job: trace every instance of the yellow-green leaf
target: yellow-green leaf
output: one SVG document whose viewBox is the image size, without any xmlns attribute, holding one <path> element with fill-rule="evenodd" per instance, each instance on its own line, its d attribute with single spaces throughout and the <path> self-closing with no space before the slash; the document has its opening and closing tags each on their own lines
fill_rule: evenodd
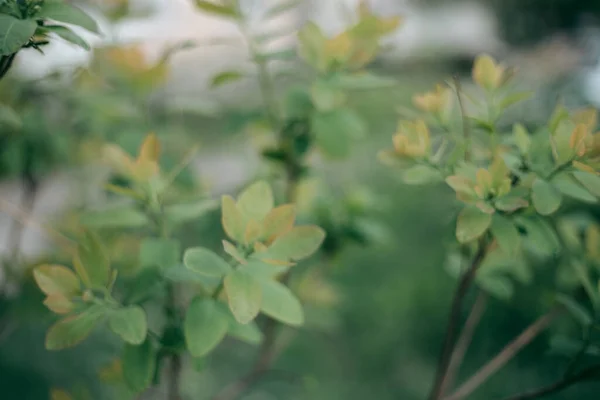
<svg viewBox="0 0 600 400">
<path fill-rule="evenodd" d="M 263 313 L 283 323 L 294 326 L 299 326 L 303 324 L 304 320 L 304 315 L 302 307 L 297 297 L 285 286 L 277 281 L 269 280 L 260 281 L 263 295 L 261 310 Z"/>
<path fill-rule="evenodd" d="M 243 271 L 243 269 L 236 269 L 228 274 L 225 279 L 224 283 L 230 309 L 238 322 L 242 324 L 246 324 L 252 321 L 258 314 L 260 310 L 262 299 L 262 292 L 260 284 L 253 276 Z"/>
<path fill-rule="evenodd" d="M 245 231 L 245 219 L 234 199 L 230 196 L 222 196 L 222 224 L 225 232 L 230 238 L 239 243 L 243 243 Z"/>
<path fill-rule="evenodd" d="M 288 260 L 297 261 L 308 257 L 317 251 L 321 245 L 325 237 L 325 231 L 316 226 L 299 226 L 292 229 L 276 239 L 267 251 L 269 258 L 280 260 Z"/>
<path fill-rule="evenodd" d="M 93 306 L 78 315 L 65 317 L 50 327 L 46 335 L 45 345 L 48 350 L 60 350 L 74 346 L 86 339 L 99 321 L 104 317 L 105 311 L 101 306 Z"/>
<path fill-rule="evenodd" d="M 48 309 L 57 314 L 67 314 L 74 310 L 74 303 L 63 295 L 58 293 L 54 293 L 47 296 L 43 303 Z"/>
<path fill-rule="evenodd" d="M 66 267 L 58 265 L 42 265 L 34 269 L 33 273 L 35 281 L 41 290 L 48 296 L 58 294 L 68 298 L 80 292 L 81 288 L 80 282 L 75 273 Z"/>
<path fill-rule="evenodd" d="M 244 74 L 238 71 L 225 71 L 217 74 L 211 80 L 211 87 L 218 87 L 230 83 L 237 81 L 243 78 Z"/>
<path fill-rule="evenodd" d="M 326 66 L 324 60 L 325 53 L 324 55 L 325 44 L 327 39 L 320 28 L 313 22 L 309 22 L 298 32 L 299 42 L 299 54 L 305 62 L 320 71 L 324 71 Z"/>
<path fill-rule="evenodd" d="M 456 237 L 460 243 L 468 243 L 482 236 L 489 228 L 492 220 L 492 215 L 484 212 L 475 207 L 465 207 L 460 213 L 457 220 L 456 233 Z"/>
<path fill-rule="evenodd" d="M 237 205 L 240 211 L 247 221 L 248 220 L 253 219 L 257 221 L 262 221 L 273 208 L 274 203 L 273 194 L 270 185 L 264 181 L 260 181 L 251 185 L 244 190 L 238 198 Z"/>
<path fill-rule="evenodd" d="M 237 10 L 232 6 L 223 5 L 214 3 L 210 1 L 198 0 L 193 0 L 197 8 L 207 13 L 222 17 L 235 18 L 239 18 Z"/>
<path fill-rule="evenodd" d="M 292 204 L 286 204 L 272 209 L 263 220 L 262 231 L 262 237 L 267 240 L 273 237 L 276 237 L 281 235 L 292 229 L 295 221 L 296 213 L 296 207 Z"/>
<path fill-rule="evenodd" d="M 574 171 L 573 175 L 590 193 L 597 197 L 600 197 L 600 177 L 596 174 L 583 171 Z"/>
</svg>

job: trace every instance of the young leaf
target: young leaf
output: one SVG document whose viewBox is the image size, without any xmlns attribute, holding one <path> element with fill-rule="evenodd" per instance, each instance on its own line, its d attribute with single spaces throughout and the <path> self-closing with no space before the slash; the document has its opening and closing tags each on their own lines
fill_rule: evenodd
<svg viewBox="0 0 600 400">
<path fill-rule="evenodd" d="M 493 235 L 496 239 L 501 249 L 507 254 L 514 254 L 520 248 L 520 235 L 515 225 L 506 217 L 499 215 L 494 215 L 492 220 L 491 231 Z"/>
<path fill-rule="evenodd" d="M 166 269 L 175 265 L 179 262 L 181 249 L 180 242 L 174 239 L 154 238 L 147 238 L 142 241 L 140 248 L 140 266 L 147 267 L 155 266 L 164 269 Z"/>
<path fill-rule="evenodd" d="M 96 325 L 104 316 L 106 310 L 100 306 L 93 306 L 77 315 L 69 316 L 60 320 L 52 326 L 51 326 L 46 335 L 45 344 L 47 350 L 60 350 L 75 346 L 87 338 Z"/>
<path fill-rule="evenodd" d="M 44 29 L 57 35 L 63 39 L 88 51 L 90 50 L 90 46 L 85 40 L 75 33 L 70 29 L 64 26 L 58 25 L 49 25 L 44 27 Z"/>
<path fill-rule="evenodd" d="M 245 227 L 245 219 L 235 201 L 231 196 L 222 196 L 222 224 L 226 234 L 235 241 L 241 243 L 244 241 Z"/>
<path fill-rule="evenodd" d="M 296 207 L 292 204 L 286 204 L 272 209 L 263 220 L 262 229 L 262 238 L 267 240 L 271 238 L 279 236 L 287 232 L 292 229 L 295 221 L 296 213 Z"/>
<path fill-rule="evenodd" d="M 237 269 L 230 272 L 226 277 L 224 283 L 230 309 L 238 322 L 242 324 L 246 324 L 252 321 L 258 314 L 260 310 L 262 298 L 262 293 L 260 283 L 251 275 L 241 269 Z"/>
<path fill-rule="evenodd" d="M 187 310 L 184 325 L 184 332 L 187 348 L 194 357 L 200 357 L 204 356 L 217 346 L 222 340 L 226 334 L 228 329 L 228 317 L 222 310 L 214 300 L 196 297 L 191 303 Z"/>
<path fill-rule="evenodd" d="M 237 81 L 243 78 L 244 74 L 238 71 L 224 71 L 214 76 L 211 80 L 211 87 L 215 88 L 223 85 Z"/>
<path fill-rule="evenodd" d="M 18 52 L 23 45 L 27 44 L 32 36 L 34 35 L 37 25 L 34 20 L 22 20 L 6 14 L 0 14 L 0 56 L 6 56 Z"/>
<path fill-rule="evenodd" d="M 460 243 L 468 243 L 478 238 L 484 234 L 490 226 L 492 219 L 492 215 L 483 212 L 477 208 L 473 207 L 465 207 L 460 213 L 457 220 L 456 233 L 456 237 Z"/>
<path fill-rule="evenodd" d="M 292 229 L 276 239 L 268 249 L 268 258 L 280 260 L 288 260 L 297 261 L 308 257 L 318 250 L 322 243 L 325 237 L 325 231 L 316 226 L 299 226 Z"/>
<path fill-rule="evenodd" d="M 532 186 L 532 202 L 537 212 L 542 215 L 549 215 L 555 212 L 560 206 L 562 199 L 560 192 L 556 189 L 550 183 L 539 178 L 536 178 Z"/>
<path fill-rule="evenodd" d="M 110 262 L 106 250 L 100 241 L 99 237 L 94 233 L 90 231 L 86 231 L 84 237 L 78 247 L 78 257 L 88 276 L 92 287 L 107 287 L 110 281 L 111 273 Z"/>
<path fill-rule="evenodd" d="M 47 296 L 43 303 L 48 309 L 57 314 L 68 314 L 74 310 L 75 306 L 73 302 L 63 295 L 58 293 L 56 293 Z"/>
<path fill-rule="evenodd" d="M 34 269 L 33 273 L 35 281 L 41 290 L 47 295 L 59 294 L 68 298 L 78 293 L 81 289 L 80 282 L 76 275 L 69 269 L 63 266 L 57 265 L 43 265 Z"/>
<path fill-rule="evenodd" d="M 82 215 L 80 221 L 84 225 L 95 228 L 138 228 L 148 225 L 150 221 L 143 213 L 132 207 L 118 207 L 108 209 L 88 212 Z"/>
<path fill-rule="evenodd" d="M 211 277 L 221 277 L 231 271 L 231 266 L 222 258 L 210 250 L 202 247 L 198 247 L 194 248 L 190 248 L 185 251 L 183 261 L 185 266 L 189 269 L 199 274 Z"/>
<path fill-rule="evenodd" d="M 237 204 L 238 207 L 243 216 L 248 220 L 253 219 L 261 222 L 272 209 L 274 204 L 273 194 L 270 185 L 264 181 L 260 181 L 251 185 L 242 192 L 238 199 Z"/>
<path fill-rule="evenodd" d="M 152 343 L 148 336 L 145 341 L 140 345 L 125 344 L 122 357 L 122 361 L 123 377 L 129 388 L 136 393 L 139 393 L 150 387 L 155 368 L 156 358 Z"/>
<path fill-rule="evenodd" d="M 96 21 L 80 9 L 67 3 L 46 1 L 42 6 L 40 11 L 35 15 L 36 19 L 49 19 L 65 23 L 79 26 L 93 33 L 100 33 Z"/>
<path fill-rule="evenodd" d="M 294 326 L 302 325 L 304 321 L 304 316 L 302 307 L 299 301 L 287 287 L 277 281 L 271 280 L 265 280 L 260 282 L 262 290 L 263 296 L 261 311 L 265 314 L 281 322 Z"/>
<path fill-rule="evenodd" d="M 224 5 L 216 4 L 210 1 L 198 0 L 194 0 L 196 7 L 205 12 L 211 14 L 222 17 L 235 18 L 235 19 L 239 18 L 237 10 L 232 6 L 228 6 Z"/>
<path fill-rule="evenodd" d="M 131 306 L 114 311 L 109 318 L 109 326 L 112 331 L 119 336 L 126 342 L 130 344 L 137 345 L 141 344 L 146 339 L 147 331 L 147 321 L 145 312 L 140 306 Z"/>
</svg>

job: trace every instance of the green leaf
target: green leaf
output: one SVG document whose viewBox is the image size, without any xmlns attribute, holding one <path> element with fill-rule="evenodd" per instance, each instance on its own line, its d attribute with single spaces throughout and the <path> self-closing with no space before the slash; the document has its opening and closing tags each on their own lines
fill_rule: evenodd
<svg viewBox="0 0 600 400">
<path fill-rule="evenodd" d="M 246 324 L 252 321 L 258 314 L 260 310 L 262 298 L 262 293 L 260 283 L 251 275 L 241 269 L 235 269 L 226 276 L 224 283 L 230 309 L 238 322 L 242 324 Z"/>
<path fill-rule="evenodd" d="M 582 171 L 574 171 L 573 175 L 591 194 L 597 197 L 600 197 L 600 176 L 588 172 Z"/>
<path fill-rule="evenodd" d="M 513 133 L 514 141 L 520 152 L 523 155 L 529 154 L 529 150 L 531 146 L 532 141 L 530 135 L 522 124 L 515 124 L 513 127 Z"/>
<path fill-rule="evenodd" d="M 175 239 L 153 238 L 147 238 L 142 241 L 140 248 L 140 264 L 144 267 L 155 266 L 163 269 L 167 269 L 177 264 L 180 259 L 181 246 L 179 241 Z"/>
<path fill-rule="evenodd" d="M 298 226 L 289 231 L 276 239 L 271 246 L 267 249 L 268 258 L 272 258 L 278 260 L 288 260 L 297 261 L 308 257 L 317 251 L 321 245 L 325 237 L 325 231 L 317 226 Z"/>
<path fill-rule="evenodd" d="M 119 207 L 117 208 L 113 208 L 88 212 L 82 215 L 80 221 L 84 225 L 95 228 L 138 228 L 143 227 L 149 224 L 149 219 L 141 212 L 132 207 Z"/>
<path fill-rule="evenodd" d="M 227 235 L 232 239 L 240 243 L 244 241 L 244 237 L 246 225 L 244 216 L 237 205 L 234 199 L 230 196 L 222 196 L 222 225 Z"/>
<path fill-rule="evenodd" d="M 280 265 L 274 265 L 258 260 L 253 259 L 246 264 L 242 267 L 246 272 L 258 279 L 273 279 L 284 274 L 289 270 L 290 266 Z"/>
<path fill-rule="evenodd" d="M 595 309 L 598 305 L 598 297 L 599 295 L 594 284 L 593 284 L 588 270 L 584 264 L 578 260 L 572 260 L 571 263 L 574 269 L 576 274 L 591 302 L 594 306 Z"/>
<path fill-rule="evenodd" d="M 90 231 L 86 231 L 78 247 L 77 259 L 81 264 L 87 275 L 90 284 L 93 288 L 102 287 L 108 287 L 110 282 L 112 273 L 107 252 L 97 235 Z"/>
<path fill-rule="evenodd" d="M 230 318 L 227 334 L 239 340 L 253 345 L 257 345 L 261 343 L 263 339 L 263 335 L 257 325 L 254 321 L 247 324 L 241 324 L 234 319 L 235 318 Z"/>
<path fill-rule="evenodd" d="M 208 249 L 200 247 L 190 248 L 185 251 L 183 261 L 185 266 L 192 271 L 202 275 L 219 278 L 231 271 L 231 266 L 221 257 Z"/>
<path fill-rule="evenodd" d="M 237 205 L 241 213 L 247 220 L 252 219 L 258 221 L 262 221 L 273 208 L 274 202 L 272 190 L 269 184 L 264 181 L 260 181 L 251 185 L 244 190 L 238 198 Z"/>
<path fill-rule="evenodd" d="M 570 297 L 562 294 L 558 294 L 556 300 L 567 309 L 567 310 L 578 322 L 584 326 L 588 326 L 593 323 L 593 319 L 589 312 L 580 304 Z"/>
<path fill-rule="evenodd" d="M 223 240 L 222 243 L 223 243 L 224 251 L 240 263 L 243 263 L 245 260 L 244 254 L 233 244 L 227 240 Z"/>
<path fill-rule="evenodd" d="M 35 19 L 49 19 L 65 23 L 79 26 L 93 33 L 100 33 L 96 21 L 79 8 L 63 2 L 52 2 L 46 1 L 42 6 L 41 10 L 35 15 Z"/>
<path fill-rule="evenodd" d="M 60 320 L 50 327 L 46 335 L 45 344 L 47 350 L 60 350 L 75 346 L 87 338 L 97 324 L 104 316 L 106 310 L 100 306 L 92 306 L 79 314 L 67 317 Z"/>
<path fill-rule="evenodd" d="M 195 297 L 187 309 L 184 325 L 184 332 L 187 348 L 194 357 L 200 357 L 204 356 L 216 347 L 222 340 L 226 334 L 229 326 L 227 315 L 222 310 L 214 300 L 205 298 Z"/>
<path fill-rule="evenodd" d="M 325 154 L 335 158 L 339 158 L 347 156 L 350 152 L 351 139 L 356 138 L 361 138 L 365 136 L 367 131 L 367 127 L 364 121 L 354 112 L 346 108 L 340 108 L 332 111 L 315 113 L 311 120 L 311 126 L 314 133 L 317 144 Z"/>
<path fill-rule="evenodd" d="M 312 101 L 318 111 L 326 112 L 331 111 L 342 106 L 346 102 L 346 97 L 344 93 L 336 88 L 332 87 L 329 83 L 321 80 L 319 80 L 313 84 L 311 88 L 311 95 Z"/>
<path fill-rule="evenodd" d="M 264 280 L 260 282 L 262 290 L 263 296 L 261 311 L 265 314 L 281 322 L 294 326 L 299 326 L 303 324 L 304 320 L 304 315 L 302 307 L 299 301 L 285 285 L 273 280 Z"/>
<path fill-rule="evenodd" d="M 125 286 L 127 290 L 127 303 L 141 303 L 160 294 L 164 284 L 163 278 L 158 268 L 145 268 L 140 270 L 130 282 Z M 170 271 L 171 269 L 166 270 Z"/>
<path fill-rule="evenodd" d="M 211 199 L 205 199 L 192 203 L 173 204 L 165 207 L 164 212 L 165 217 L 170 223 L 175 224 L 183 223 L 197 219 L 218 208 L 218 202 Z"/>
<path fill-rule="evenodd" d="M 91 49 L 89 45 L 85 40 L 75 33 L 70 29 L 64 26 L 56 25 L 43 26 L 46 30 L 57 35 L 63 39 L 84 49 L 88 51 Z"/>
<path fill-rule="evenodd" d="M 119 336 L 126 342 L 130 344 L 137 345 L 142 344 L 146 338 L 147 332 L 147 321 L 145 312 L 140 306 L 132 306 L 130 307 L 122 308 L 115 311 L 109 316 L 109 326 L 112 331 Z"/>
<path fill-rule="evenodd" d="M 460 243 L 468 243 L 478 238 L 484 234 L 490 226 L 492 219 L 492 215 L 483 212 L 475 207 L 465 207 L 460 213 L 457 220 L 456 233 L 456 237 Z"/>
<path fill-rule="evenodd" d="M 545 216 L 552 214 L 557 211 L 560 206 L 562 199 L 561 193 L 550 183 L 542 179 L 536 178 L 533 183 L 532 188 L 532 201 L 535 208 L 538 213 Z"/>
<path fill-rule="evenodd" d="M 225 71 L 217 74 L 211 80 L 211 87 L 215 88 L 223 85 L 237 81 L 243 78 L 244 74 L 238 71 Z"/>
<path fill-rule="evenodd" d="M 560 243 L 555 231 L 553 229 L 547 222 L 540 218 L 532 218 L 526 219 L 519 219 L 519 222 L 525 230 L 526 234 L 526 238 L 525 242 L 529 247 L 531 249 L 543 255 L 548 256 L 556 254 L 560 248 Z"/>
<path fill-rule="evenodd" d="M 320 28 L 313 22 L 309 22 L 298 32 L 299 42 L 299 54 L 305 62 L 320 71 L 323 71 L 326 67 L 324 59 L 324 53 L 325 43 L 327 39 Z"/>
<path fill-rule="evenodd" d="M 421 185 L 435 183 L 443 181 L 443 177 L 439 171 L 433 167 L 426 165 L 416 165 L 407 169 L 402 172 L 402 179 L 404 183 L 411 185 Z"/>
<path fill-rule="evenodd" d="M 123 377 L 128 387 L 136 393 L 139 393 L 150 387 L 154 373 L 156 364 L 156 358 L 152 343 L 148 336 L 145 341 L 140 345 L 125 344 L 122 357 L 122 363 Z"/>
<path fill-rule="evenodd" d="M 187 268 L 182 264 L 180 264 L 168 269 L 163 272 L 163 276 L 168 280 L 173 282 L 184 283 L 199 283 L 209 287 L 216 287 L 220 282 L 220 278 L 216 277 L 212 277 L 198 274 L 191 270 Z"/>
<path fill-rule="evenodd" d="M 570 176 L 566 174 L 562 174 L 554 178 L 552 182 L 557 189 L 561 191 L 564 195 L 586 203 L 596 203 L 597 201 L 596 197 L 583 187 L 577 182 L 573 180 Z"/>
<path fill-rule="evenodd" d="M 47 295 L 59 294 L 68 298 L 80 292 L 81 288 L 79 280 L 73 271 L 63 266 L 57 265 L 42 265 L 34 269 L 33 274 L 35 280 L 40 289 Z"/>
<path fill-rule="evenodd" d="M 209 1 L 198 0 L 194 0 L 196 7 L 205 12 L 214 15 L 222 17 L 235 18 L 235 19 L 239 18 L 238 12 L 233 6 L 229 6 L 217 4 Z"/>
<path fill-rule="evenodd" d="M 5 56 L 10 55 L 19 51 L 23 45 L 27 44 L 32 36 L 34 35 L 37 25 L 34 20 L 22 20 L 6 14 L 0 14 L 0 56 Z"/>
<path fill-rule="evenodd" d="M 494 215 L 492 220 L 491 231 L 493 235 L 496 239 L 501 249 L 507 254 L 513 254 L 518 251 L 520 244 L 520 235 L 515 225 L 506 217 L 499 215 Z"/>
</svg>

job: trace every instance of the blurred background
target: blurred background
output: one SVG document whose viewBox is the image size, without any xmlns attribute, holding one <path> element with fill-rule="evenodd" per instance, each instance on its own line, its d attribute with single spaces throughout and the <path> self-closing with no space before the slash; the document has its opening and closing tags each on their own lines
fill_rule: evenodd
<svg viewBox="0 0 600 400">
<path fill-rule="evenodd" d="M 484 51 L 520 69 L 519 81 L 525 88 L 537 90 L 537 95 L 509 116 L 535 126 L 548 116 L 558 99 L 571 106 L 600 106 L 600 0 L 373 0 L 369 2 L 377 14 L 404 16 L 403 28 L 386 39 L 387 50 L 370 68 L 397 81 L 393 88 L 363 93 L 350 101 L 368 121 L 369 134 L 345 161 L 324 161 L 317 166 L 328 190 L 323 204 L 341 212 L 328 218 L 329 230 L 346 229 L 344 208 L 359 204 L 367 215 L 353 222 L 354 236 L 326 269 L 329 283 L 307 289 L 308 323 L 293 340 L 271 373 L 242 398 L 249 400 L 302 399 L 424 399 L 434 373 L 455 280 L 446 270 L 446 248 L 453 234 L 454 194 L 443 188 L 418 189 L 403 186 L 392 171 L 376 162 L 377 151 L 390 146 L 400 107 L 409 106 L 413 95 L 457 74 L 467 79 L 475 56 Z M 99 206 L 107 199 L 100 186 L 107 174 L 96 162 L 101 142 L 115 142 L 133 154 L 147 132 L 155 132 L 165 144 L 164 165 L 174 166 L 193 145 L 200 145 L 199 154 L 178 182 L 191 193 L 232 193 L 259 173 L 263 167 L 255 146 L 261 141 L 260 104 L 256 82 L 251 78 L 215 88 L 211 77 L 223 70 L 252 70 L 243 40 L 233 23 L 197 11 L 189 0 L 82 0 L 79 5 L 100 21 L 103 37 L 77 31 L 95 47 L 91 53 L 55 39 L 41 54 L 30 49 L 20 52 L 8 77 L 0 81 L 0 100 L 18 113 L 19 118 L 4 109 L 0 125 L 0 199 L 18 206 L 31 219 L 69 230 L 74 210 Z M 0 398 L 8 400 L 47 399 L 49 387 L 80 388 L 81 399 L 121 399 L 114 391 L 107 391 L 99 374 L 119 352 L 116 342 L 101 331 L 73 350 L 52 353 L 44 350 L 44 333 L 54 318 L 41 304 L 42 296 L 30 281 L 29 267 L 53 259 L 53 246 L 39 230 L 22 227 L 0 206 L 0 244 L 2 263 L 0 282 Z M 281 92 L 311 79 L 295 57 L 296 30 L 311 19 L 332 35 L 349 25 L 358 0 L 309 0 L 265 23 L 263 13 L 278 0 L 242 0 L 254 34 L 278 32 L 278 38 L 264 43 L 265 50 L 288 55 L 272 66 Z M 541 261 L 531 278 L 511 285 L 491 299 L 465 363 L 461 377 L 469 376 L 542 312 L 546 265 Z M 494 399 L 554 381 L 564 368 L 566 360 L 547 351 L 553 331 L 538 339 L 470 398 L 484 400 Z M 249 367 L 257 349 L 229 340 L 208 359 L 193 363 L 183 380 L 185 398 L 205 399 Z M 186 246 L 218 242 L 221 236 L 217 214 L 185 227 Z M 570 389 L 550 399 L 598 399 L 600 385 L 589 384 Z M 117 251 L 135 251 L 126 243 L 116 242 Z"/>
</svg>

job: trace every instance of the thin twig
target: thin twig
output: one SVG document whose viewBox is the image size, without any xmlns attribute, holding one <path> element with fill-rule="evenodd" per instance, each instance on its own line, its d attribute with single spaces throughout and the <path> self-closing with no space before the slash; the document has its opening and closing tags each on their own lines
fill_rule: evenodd
<svg viewBox="0 0 600 400">
<path fill-rule="evenodd" d="M 435 380 L 430 395 L 427 397 L 431 400 L 438 400 L 442 394 L 442 385 L 448 370 L 451 355 L 453 351 L 455 340 L 459 325 L 463 300 L 467 294 L 475 278 L 476 274 L 484 259 L 487 251 L 487 246 L 484 240 L 481 240 L 478 246 L 478 249 L 468 269 L 461 278 L 455 292 L 451 307 L 449 319 L 438 365 Z"/>
<path fill-rule="evenodd" d="M 563 312 L 563 308 L 555 308 L 541 317 L 532 324 L 516 338 L 506 346 L 493 358 L 481 368 L 452 394 L 443 400 L 459 400 L 468 396 L 511 360 L 526 346 L 542 333 L 546 329 L 550 326 L 553 321 Z"/>
<path fill-rule="evenodd" d="M 600 376 L 600 365 L 595 365 L 570 376 L 562 379 L 553 384 L 526 392 L 520 394 L 509 396 L 503 400 L 529 400 L 541 398 L 549 395 L 558 393 L 577 383 L 591 379 L 596 378 Z"/>
<path fill-rule="evenodd" d="M 449 366 L 445 378 L 442 382 L 441 387 L 442 397 L 446 392 L 447 390 L 452 388 L 465 356 L 471 344 L 475 331 L 481 320 L 488 302 L 488 294 L 481 290 L 472 307 L 471 312 L 459 337 L 451 357 Z"/>
</svg>

